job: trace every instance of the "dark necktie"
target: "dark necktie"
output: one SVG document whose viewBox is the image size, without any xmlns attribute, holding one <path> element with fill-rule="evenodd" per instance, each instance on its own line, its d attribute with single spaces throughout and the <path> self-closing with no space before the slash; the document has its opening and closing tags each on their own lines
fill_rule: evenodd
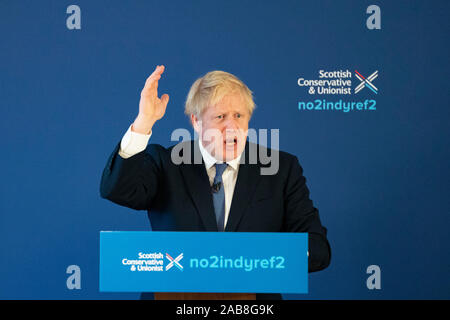
<svg viewBox="0 0 450 320">
<path fill-rule="evenodd" d="M 212 188 L 212 192 L 214 208 L 215 212 L 217 225 L 218 227 L 218 231 L 224 231 L 225 206 L 225 195 L 223 183 L 222 179 L 222 175 L 228 165 L 225 163 L 220 164 L 216 163 L 215 166 L 216 170 L 216 174 L 214 180 Z"/>
</svg>

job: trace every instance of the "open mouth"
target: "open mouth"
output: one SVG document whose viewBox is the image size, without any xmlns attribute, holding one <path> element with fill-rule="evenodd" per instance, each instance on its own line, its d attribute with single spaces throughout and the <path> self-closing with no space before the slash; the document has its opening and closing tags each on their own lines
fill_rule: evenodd
<svg viewBox="0 0 450 320">
<path fill-rule="evenodd" d="M 228 138 L 224 140 L 224 143 L 226 146 L 227 147 L 235 146 L 237 143 L 237 138 L 235 137 L 233 138 Z"/>
</svg>

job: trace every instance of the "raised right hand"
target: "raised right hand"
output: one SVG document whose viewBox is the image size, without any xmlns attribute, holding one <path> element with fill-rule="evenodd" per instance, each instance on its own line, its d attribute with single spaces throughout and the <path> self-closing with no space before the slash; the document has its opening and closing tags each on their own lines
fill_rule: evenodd
<svg viewBox="0 0 450 320">
<path fill-rule="evenodd" d="M 151 131 L 153 124 L 164 116 L 169 99 L 169 94 L 164 94 L 158 99 L 158 83 L 165 68 L 162 64 L 161 66 L 157 66 L 153 73 L 147 78 L 145 85 L 142 91 L 139 106 L 139 112 L 138 116 L 134 122 L 132 128 L 133 131 L 140 133 L 149 134 Z"/>
</svg>

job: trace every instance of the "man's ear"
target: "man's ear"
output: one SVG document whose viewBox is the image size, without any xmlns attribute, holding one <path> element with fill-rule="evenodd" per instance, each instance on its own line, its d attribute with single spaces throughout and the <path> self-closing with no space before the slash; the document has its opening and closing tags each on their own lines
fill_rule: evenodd
<svg viewBox="0 0 450 320">
<path fill-rule="evenodd" d="M 191 114 L 191 123 L 194 129 L 197 133 L 200 133 L 201 129 L 201 121 L 199 121 L 199 119 L 193 114 Z"/>
</svg>

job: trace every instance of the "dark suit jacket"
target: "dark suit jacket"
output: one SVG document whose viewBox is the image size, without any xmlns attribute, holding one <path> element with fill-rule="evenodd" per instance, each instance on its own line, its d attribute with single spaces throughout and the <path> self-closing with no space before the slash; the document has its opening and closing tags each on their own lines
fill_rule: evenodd
<svg viewBox="0 0 450 320">
<path fill-rule="evenodd" d="M 180 156 L 185 156 L 184 152 L 191 150 L 188 163 L 174 164 L 171 159 L 171 153 L 174 146 L 167 149 L 159 145 L 149 144 L 146 150 L 126 159 L 118 156 L 119 144 L 114 150 L 107 163 L 103 173 L 100 189 L 101 196 L 118 204 L 138 210 L 147 210 L 152 229 L 156 231 L 218 231 L 216 222 L 208 176 L 200 152 L 197 141 L 188 141 L 177 145 L 175 150 L 181 150 Z M 326 236 L 327 230 L 321 224 L 318 212 L 309 197 L 309 193 L 301 167 L 296 157 L 284 152 L 279 151 L 279 171 L 273 175 L 260 175 L 260 169 L 271 165 L 261 163 L 259 156 L 256 164 L 250 163 L 249 150 L 256 150 L 270 154 L 272 150 L 247 142 L 245 151 L 242 157 L 227 223 L 224 231 L 255 232 L 308 232 L 309 250 L 308 272 L 323 270 L 330 264 L 331 250 Z M 193 159 L 200 159 L 202 163 L 195 164 Z M 257 295 L 262 298 L 268 296 Z"/>
</svg>

